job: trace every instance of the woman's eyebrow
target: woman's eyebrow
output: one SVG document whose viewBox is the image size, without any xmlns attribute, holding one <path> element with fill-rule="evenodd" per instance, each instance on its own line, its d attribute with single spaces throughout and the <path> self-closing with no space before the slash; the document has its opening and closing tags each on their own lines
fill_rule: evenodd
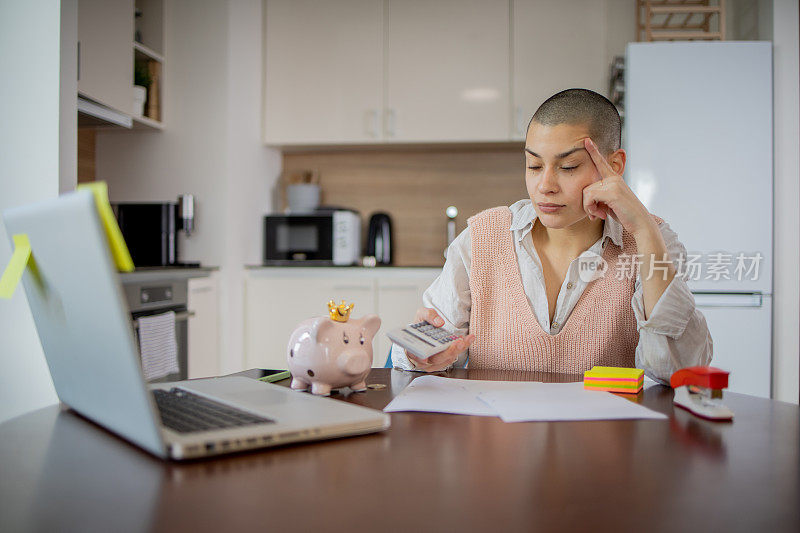
<svg viewBox="0 0 800 533">
<path fill-rule="evenodd" d="M 581 150 L 585 151 L 585 147 L 579 146 L 562 153 L 555 156 L 555 159 L 562 159 L 572 154 Z M 532 151 L 530 148 L 526 147 L 524 151 L 536 157 L 542 159 L 540 155 Z"/>
</svg>

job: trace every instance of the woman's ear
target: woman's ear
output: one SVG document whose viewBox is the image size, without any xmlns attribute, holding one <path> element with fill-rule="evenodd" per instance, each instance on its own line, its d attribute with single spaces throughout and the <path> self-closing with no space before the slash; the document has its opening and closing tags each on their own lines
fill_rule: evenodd
<svg viewBox="0 0 800 533">
<path fill-rule="evenodd" d="M 608 156 L 607 160 L 611 166 L 615 173 L 621 176 L 624 172 L 626 164 L 626 152 L 622 149 L 618 149 Z"/>
</svg>

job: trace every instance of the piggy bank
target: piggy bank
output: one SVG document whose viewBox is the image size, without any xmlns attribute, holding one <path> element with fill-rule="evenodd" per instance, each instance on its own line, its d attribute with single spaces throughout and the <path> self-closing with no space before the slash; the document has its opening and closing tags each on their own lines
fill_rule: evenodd
<svg viewBox="0 0 800 533">
<path fill-rule="evenodd" d="M 373 357 L 372 341 L 381 324 L 380 318 L 376 315 L 368 315 L 358 319 L 349 319 L 349 311 L 353 309 L 350 305 L 343 320 L 340 313 L 337 320 L 333 312 L 328 316 L 315 317 L 301 322 L 293 332 L 288 343 L 287 352 L 288 368 L 292 375 L 291 389 L 305 391 L 311 385 L 311 392 L 316 395 L 329 395 L 332 389 L 348 386 L 355 391 L 367 390 L 365 379 L 371 368 Z"/>
</svg>

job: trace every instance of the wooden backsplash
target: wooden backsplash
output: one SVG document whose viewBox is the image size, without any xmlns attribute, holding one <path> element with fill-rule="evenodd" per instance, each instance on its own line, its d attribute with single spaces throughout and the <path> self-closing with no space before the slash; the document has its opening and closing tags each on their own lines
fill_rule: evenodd
<svg viewBox="0 0 800 533">
<path fill-rule="evenodd" d="M 96 177 L 96 138 L 95 129 L 91 128 L 78 128 L 78 162 L 77 179 L 78 183 L 82 183 L 94 181 Z"/>
<path fill-rule="evenodd" d="M 524 181 L 524 157 L 521 142 L 518 147 L 434 150 L 396 150 L 299 153 L 284 153 L 283 170 L 288 173 L 304 170 L 314 170 L 319 172 L 323 203 L 356 209 L 361 213 L 365 237 L 369 217 L 373 212 L 383 211 L 391 214 L 394 234 L 394 264 L 398 266 L 441 266 L 444 261 L 443 252 L 446 246 L 446 208 L 451 205 L 458 207 L 457 233 L 465 228 L 468 217 L 489 207 L 511 204 L 520 199 L 528 197 Z"/>
</svg>

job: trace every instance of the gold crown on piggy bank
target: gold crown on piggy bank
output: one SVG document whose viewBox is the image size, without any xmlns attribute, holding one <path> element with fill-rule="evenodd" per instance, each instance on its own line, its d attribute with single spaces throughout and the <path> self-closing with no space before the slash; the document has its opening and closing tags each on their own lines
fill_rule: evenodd
<svg viewBox="0 0 800 533">
<path fill-rule="evenodd" d="M 331 319 L 338 322 L 347 322 L 349 318 L 351 312 L 354 307 L 354 303 L 347 305 L 343 299 L 337 307 L 333 299 L 328 302 L 329 315 Z"/>
</svg>

